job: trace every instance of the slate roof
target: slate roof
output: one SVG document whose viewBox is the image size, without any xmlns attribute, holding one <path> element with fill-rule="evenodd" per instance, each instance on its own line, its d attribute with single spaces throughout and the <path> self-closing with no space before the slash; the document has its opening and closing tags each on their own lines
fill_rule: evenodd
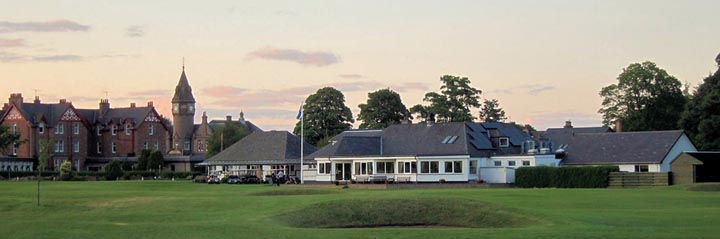
<svg viewBox="0 0 720 239">
<path fill-rule="evenodd" d="M 101 121 L 100 123 L 107 124 L 112 120 L 116 123 L 120 123 L 125 120 L 130 119 L 133 123 L 138 124 L 144 121 L 145 117 L 152 111 L 153 107 L 136 107 L 134 108 L 115 108 L 109 109 L 107 113 L 99 117 Z"/>
<path fill-rule="evenodd" d="M 576 134 L 572 136 L 565 150 L 566 156 L 562 159 L 561 164 L 566 165 L 587 165 L 610 164 L 653 163 L 661 163 L 665 157 L 678 140 L 684 133 L 680 130 L 675 130 L 671 131 L 656 131 L 634 132 L 608 133 L 582 134 Z"/>
<path fill-rule="evenodd" d="M 550 141 L 557 147 L 564 145 L 569 143 L 574 134 L 602 133 L 609 133 L 614 131 L 608 127 L 573 127 L 571 128 L 549 128 L 541 134 L 541 138 L 546 139 Z"/>
<path fill-rule="evenodd" d="M 38 124 L 44 117 L 49 127 L 53 127 L 58 120 L 60 119 L 62 115 L 71 105 L 70 103 L 57 103 L 53 104 L 33 103 L 23 103 L 17 108 L 24 118 L 34 125 Z"/>
<path fill-rule="evenodd" d="M 524 140 L 532 139 L 528 135 L 524 135 L 520 130 L 509 124 L 499 123 L 488 124 L 486 129 L 483 123 L 474 123 L 452 122 L 450 123 L 437 123 L 430 126 L 424 124 L 402 124 L 392 125 L 382 130 L 346 131 L 332 138 L 331 143 L 309 156 L 313 158 L 373 157 L 382 156 L 389 157 L 396 156 L 401 157 L 455 155 L 468 155 L 474 157 L 485 157 L 495 154 L 510 154 L 510 150 L 506 153 L 503 148 L 494 147 L 488 136 L 489 128 L 498 132 L 502 137 L 509 137 L 511 141 L 521 145 Z"/>
<path fill-rule="evenodd" d="M 237 120 L 233 120 L 232 122 L 238 125 L 242 125 L 247 126 L 250 130 L 250 132 L 261 131 L 262 131 L 262 129 L 258 127 L 258 126 L 251 122 L 246 120 L 244 121 Z M 208 124 L 213 131 L 216 127 L 220 126 L 224 126 L 227 121 L 228 120 L 213 120 L 208 123 Z"/>
<path fill-rule="evenodd" d="M 192 93 L 192 89 L 188 81 L 183 66 L 183 70 L 182 72 L 178 83 L 176 87 L 174 95 L 172 99 L 173 104 L 174 103 L 195 103 L 195 100 Z"/>
<path fill-rule="evenodd" d="M 203 162 L 209 165 L 226 164 L 239 164 L 243 165 L 262 164 L 278 164 L 299 163 L 300 159 L 300 138 L 286 131 L 256 131 L 237 142 L 223 151 Z M 315 147 L 304 142 L 304 153 L 306 156 L 316 151 Z M 304 163 L 312 163 L 315 161 L 310 158 L 305 157 Z"/>
</svg>

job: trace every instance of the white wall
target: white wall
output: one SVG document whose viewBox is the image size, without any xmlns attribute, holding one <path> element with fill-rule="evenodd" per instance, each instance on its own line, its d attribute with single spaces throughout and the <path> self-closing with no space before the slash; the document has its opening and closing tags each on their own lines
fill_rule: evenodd
<svg viewBox="0 0 720 239">
<path fill-rule="evenodd" d="M 506 167 L 481 167 L 479 177 L 487 183 L 514 183 L 515 179 L 514 168 Z"/>
<path fill-rule="evenodd" d="M 662 171 L 661 170 L 661 165 L 659 164 L 621 164 L 619 165 L 618 166 L 620 171 L 625 172 L 635 172 L 635 165 L 648 165 L 648 172 L 664 172 Z"/>
</svg>

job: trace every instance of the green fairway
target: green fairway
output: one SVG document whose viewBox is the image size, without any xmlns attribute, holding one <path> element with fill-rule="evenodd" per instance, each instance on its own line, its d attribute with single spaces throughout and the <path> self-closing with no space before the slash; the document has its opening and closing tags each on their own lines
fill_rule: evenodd
<svg viewBox="0 0 720 239">
<path fill-rule="evenodd" d="M 0 183 L 0 238 L 213 238 L 480 238 L 719 238 L 720 232 L 720 192 L 704 192 L 688 191 L 681 187 L 666 187 L 651 189 L 438 189 L 398 190 L 365 190 L 330 188 L 318 188 L 305 193 L 301 187 L 272 187 L 264 185 L 208 185 L 179 181 L 59 182 L 43 182 L 43 207 L 35 207 L 35 184 L 31 182 L 4 182 Z M 310 212 L 306 208 L 320 202 L 339 200 L 381 199 L 396 200 L 425 198 L 440 203 L 445 199 L 450 203 L 460 200 L 506 209 L 531 219 L 532 223 L 520 226 L 483 228 L 424 227 L 342 228 L 295 228 L 277 218 L 296 211 Z M 286 193 L 266 192 L 272 190 L 291 190 Z"/>
</svg>

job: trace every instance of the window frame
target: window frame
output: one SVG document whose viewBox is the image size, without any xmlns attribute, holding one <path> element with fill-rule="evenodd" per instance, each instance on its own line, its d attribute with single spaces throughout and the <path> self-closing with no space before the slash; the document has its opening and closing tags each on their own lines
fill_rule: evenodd
<svg viewBox="0 0 720 239">
<path fill-rule="evenodd" d="M 502 165 L 502 161 L 500 160 L 494 160 L 493 163 L 494 166 L 497 167 L 501 167 Z"/>
<path fill-rule="evenodd" d="M 54 133 L 57 135 L 61 135 L 64 134 L 64 124 L 62 123 L 58 123 L 55 127 Z"/>
<path fill-rule="evenodd" d="M 531 166 L 531 162 L 528 160 L 522 160 L 522 166 Z"/>
<path fill-rule="evenodd" d="M 75 153 L 79 153 L 80 151 L 80 142 L 78 140 L 74 140 L 73 143 L 73 152 Z"/>
<path fill-rule="evenodd" d="M 508 166 L 516 166 L 517 164 L 515 160 L 509 160 L 508 162 Z"/>
<path fill-rule="evenodd" d="M 130 123 L 126 123 L 128 124 L 125 124 L 125 128 L 124 130 L 126 135 L 131 135 L 132 133 L 132 125 Z"/>
<path fill-rule="evenodd" d="M 498 146 L 502 148 L 506 148 L 510 146 L 510 142 L 509 137 L 499 137 L 498 140 Z M 505 141 L 504 145 L 503 142 L 503 141 Z"/>
<path fill-rule="evenodd" d="M 113 124 L 111 127 L 111 134 L 114 135 L 112 136 L 117 135 L 117 128 L 118 128 L 116 124 Z"/>
<path fill-rule="evenodd" d="M 113 141 L 111 147 L 111 152 L 114 154 L 118 153 L 117 152 L 117 143 Z"/>
<path fill-rule="evenodd" d="M 150 136 L 154 135 L 155 131 L 155 128 L 153 124 L 151 123 L 149 123 L 148 126 L 148 135 L 152 135 Z"/>
<path fill-rule="evenodd" d="M 634 172 L 650 172 L 649 169 L 649 165 L 643 165 L 639 164 L 641 165 L 634 165 Z"/>
<path fill-rule="evenodd" d="M 75 135 L 79 135 L 80 131 L 80 127 L 79 122 L 73 122 L 72 125 L 73 129 L 71 130 L 73 130 L 73 134 Z"/>
</svg>

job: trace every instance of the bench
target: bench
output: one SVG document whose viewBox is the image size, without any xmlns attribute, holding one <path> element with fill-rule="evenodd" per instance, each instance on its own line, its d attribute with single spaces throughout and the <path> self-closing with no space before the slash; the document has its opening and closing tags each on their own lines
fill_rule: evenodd
<svg viewBox="0 0 720 239">
<path fill-rule="evenodd" d="M 399 183 L 409 183 L 410 181 L 410 177 L 397 177 L 396 182 Z"/>
<path fill-rule="evenodd" d="M 375 183 L 379 182 L 383 183 L 387 181 L 387 177 L 385 176 L 372 176 L 369 181 L 373 183 Z"/>
<path fill-rule="evenodd" d="M 356 176 L 355 181 L 359 183 L 365 183 L 369 182 L 370 178 L 370 176 Z"/>
</svg>

